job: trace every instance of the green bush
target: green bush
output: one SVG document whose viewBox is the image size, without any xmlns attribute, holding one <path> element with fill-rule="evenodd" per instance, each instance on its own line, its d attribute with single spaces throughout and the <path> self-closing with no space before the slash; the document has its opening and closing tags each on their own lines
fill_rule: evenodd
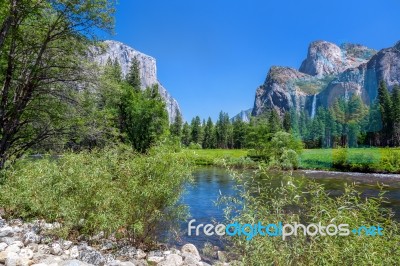
<svg viewBox="0 0 400 266">
<path fill-rule="evenodd" d="M 341 169 L 345 170 L 345 169 L 349 168 L 348 159 L 348 148 L 336 148 L 338 149 L 333 149 L 333 155 L 332 162 L 332 166 L 337 169 Z"/>
<path fill-rule="evenodd" d="M 342 194 L 334 197 L 330 196 L 328 191 L 321 185 L 310 179 L 287 176 L 282 178 L 270 177 L 265 169 L 261 168 L 250 177 L 232 173 L 237 183 L 236 189 L 238 193 L 234 196 L 222 197 L 219 202 L 224 205 L 227 219 L 227 223 L 256 224 L 260 221 L 264 226 L 271 223 L 276 223 L 280 221 L 284 224 L 297 222 L 306 225 L 320 222 L 324 225 L 332 224 L 349 224 L 349 229 L 365 226 L 379 225 L 384 228 L 383 236 L 350 235 L 346 236 L 304 236 L 301 232 L 296 236 L 291 236 L 284 240 L 280 237 L 257 235 L 248 242 L 245 235 L 229 237 L 228 241 L 229 245 L 228 250 L 237 261 L 237 265 L 384 265 L 397 265 L 400 260 L 400 248 L 398 244 L 400 240 L 400 234 L 399 223 L 393 220 L 393 215 L 390 210 L 382 207 L 383 197 L 363 199 L 353 186 L 345 186 Z"/>
<path fill-rule="evenodd" d="M 128 237 L 135 243 L 152 244 L 160 230 L 164 230 L 186 217 L 187 212 L 186 207 L 178 203 L 186 183 L 191 180 L 191 171 L 189 162 L 183 153 L 177 153 L 169 152 L 170 147 L 153 147 L 147 155 L 136 154 L 131 148 L 123 147 L 77 153 L 66 153 L 60 159 L 21 160 L 5 173 L 5 182 L 0 188 L 0 206 L 4 207 L 9 217 L 21 217 L 25 219 L 41 218 L 50 222 L 59 221 L 64 227 L 63 231 L 70 235 L 83 234 L 92 235 L 102 231 L 108 235 L 117 231 L 122 232 L 121 236 Z"/>
<path fill-rule="evenodd" d="M 190 149 L 202 149 L 202 146 L 198 143 L 191 142 L 188 147 Z"/>
<path fill-rule="evenodd" d="M 299 164 L 299 154 L 302 152 L 303 146 L 302 142 L 294 137 L 292 134 L 285 132 L 278 132 L 273 134 L 271 140 L 266 143 L 259 144 L 257 148 L 249 150 L 248 156 L 255 160 L 262 160 L 268 163 L 271 168 L 294 169 L 298 168 Z"/>
<path fill-rule="evenodd" d="M 383 153 L 381 160 L 381 166 L 382 168 L 387 170 L 390 172 L 400 172 L 400 151 L 391 149 L 390 148 L 386 148 L 382 153 Z"/>
</svg>

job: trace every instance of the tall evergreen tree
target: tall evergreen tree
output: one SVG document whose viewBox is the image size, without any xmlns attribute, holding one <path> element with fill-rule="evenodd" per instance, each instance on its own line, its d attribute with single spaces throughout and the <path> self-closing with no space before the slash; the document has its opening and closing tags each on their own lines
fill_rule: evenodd
<svg viewBox="0 0 400 266">
<path fill-rule="evenodd" d="M 290 132 L 291 128 L 292 128 L 291 123 L 291 113 L 288 111 L 286 111 L 284 115 L 282 125 L 283 123 L 283 128 L 286 132 Z"/>
<path fill-rule="evenodd" d="M 181 114 L 178 112 L 175 117 L 174 121 L 171 123 L 170 127 L 170 131 L 171 135 L 180 139 L 182 135 L 182 130 L 183 122 Z"/>
<path fill-rule="evenodd" d="M 189 145 L 191 141 L 191 131 L 190 126 L 186 121 L 183 125 L 182 132 L 181 141 L 183 145 L 188 146 L 190 146 Z"/>
<path fill-rule="evenodd" d="M 204 134 L 202 147 L 205 149 L 210 149 L 215 148 L 216 145 L 214 124 L 213 123 L 210 117 L 209 117 L 204 128 Z"/>
<path fill-rule="evenodd" d="M 269 130 L 272 134 L 277 132 L 281 130 L 282 130 L 282 125 L 281 120 L 278 113 L 275 109 L 272 109 L 270 112 L 268 119 Z"/>
<path fill-rule="evenodd" d="M 195 143 L 200 144 L 202 143 L 202 129 L 201 120 L 199 116 L 197 116 L 191 120 L 191 141 Z"/>
<path fill-rule="evenodd" d="M 128 139 L 134 149 L 142 153 L 146 152 L 154 144 L 168 131 L 168 115 L 165 108 L 165 104 L 158 92 L 158 87 L 148 88 L 145 91 L 135 90 L 129 85 L 125 85 L 124 88 L 125 92 L 123 96 L 122 103 L 123 116 L 126 118 L 125 124 L 125 128 Z"/>
<path fill-rule="evenodd" d="M 393 130 L 392 109 L 391 111 L 392 105 L 391 98 L 385 82 L 382 80 L 379 85 L 378 90 L 378 99 L 379 107 L 381 115 L 382 123 L 381 139 L 381 143 L 384 145 L 390 145 L 392 134 L 393 133 L 392 128 Z"/>
<path fill-rule="evenodd" d="M 135 90 L 140 90 L 141 86 L 140 69 L 140 64 L 137 58 L 135 57 L 134 57 L 131 64 L 129 72 L 127 75 L 126 80 L 128 84 L 132 86 Z"/>
<path fill-rule="evenodd" d="M 230 123 L 229 116 L 228 114 L 221 111 L 219 115 L 219 118 L 216 123 L 216 135 L 217 147 L 220 148 L 228 148 L 229 136 L 229 129 Z"/>
<path fill-rule="evenodd" d="M 393 129 L 393 139 L 394 143 L 392 143 L 396 146 L 400 146 L 400 86 L 397 85 L 393 87 L 392 94 L 392 109 Z"/>
<path fill-rule="evenodd" d="M 233 128 L 233 147 L 236 149 L 240 149 L 244 148 L 245 145 L 246 129 L 247 124 L 240 119 L 235 119 L 233 123 L 232 122 Z"/>
</svg>

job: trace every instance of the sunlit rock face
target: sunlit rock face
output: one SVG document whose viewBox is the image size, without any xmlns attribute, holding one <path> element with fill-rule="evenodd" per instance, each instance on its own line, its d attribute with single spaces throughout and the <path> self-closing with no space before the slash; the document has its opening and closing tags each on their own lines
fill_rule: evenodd
<svg viewBox="0 0 400 266">
<path fill-rule="evenodd" d="M 157 78 L 157 70 L 155 58 L 140 52 L 120 42 L 109 40 L 107 40 L 102 47 L 97 47 L 93 49 L 92 54 L 95 62 L 102 66 L 106 64 L 109 58 L 112 60 L 117 60 L 120 64 L 123 76 L 125 77 L 129 71 L 134 58 L 136 57 L 139 62 L 141 79 L 141 85 L 142 89 L 156 85 L 158 85 L 160 95 L 165 102 L 170 122 L 173 122 L 177 114 L 181 114 L 180 108 L 178 103 L 160 83 Z"/>
<path fill-rule="evenodd" d="M 354 44 L 344 44 L 340 46 L 324 41 L 317 41 L 310 44 L 306 58 L 298 70 L 286 67 L 271 67 L 264 84 L 257 88 L 252 115 L 257 116 L 269 109 L 276 109 L 281 115 L 288 110 L 305 111 L 311 116 L 314 109 L 320 106 L 329 106 L 339 97 L 349 97 L 354 94 L 360 95 L 365 103 L 369 104 L 376 99 L 379 81 L 384 80 L 388 85 L 390 91 L 394 85 L 400 84 L 400 42 L 390 48 L 383 49 L 378 52 L 362 45 Z"/>
<path fill-rule="evenodd" d="M 347 69 L 356 67 L 363 63 L 366 63 L 369 58 L 371 58 L 375 51 L 364 46 L 355 44 L 344 44 L 340 47 L 332 43 L 324 41 L 315 41 L 309 45 L 307 57 L 300 66 L 299 71 L 314 76 L 322 77 L 322 76 L 339 74 Z"/>
</svg>

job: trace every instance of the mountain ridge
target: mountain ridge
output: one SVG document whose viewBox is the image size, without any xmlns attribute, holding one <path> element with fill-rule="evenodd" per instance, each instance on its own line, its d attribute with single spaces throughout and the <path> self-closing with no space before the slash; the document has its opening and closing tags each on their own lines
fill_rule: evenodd
<svg viewBox="0 0 400 266">
<path fill-rule="evenodd" d="M 324 106 L 329 106 L 339 97 L 355 94 L 360 95 L 365 103 L 369 104 L 376 98 L 378 82 L 383 79 L 390 89 L 396 84 L 400 84 L 400 40 L 395 46 L 376 51 L 360 44 L 347 44 L 338 45 L 325 41 L 314 41 L 309 46 L 306 59 L 302 62 L 299 69 L 274 66 L 270 68 L 264 83 L 257 88 L 253 107 L 252 116 L 259 116 L 268 109 L 274 108 L 280 115 L 293 108 L 298 112 L 305 110 L 311 115 L 313 107 Z"/>
</svg>

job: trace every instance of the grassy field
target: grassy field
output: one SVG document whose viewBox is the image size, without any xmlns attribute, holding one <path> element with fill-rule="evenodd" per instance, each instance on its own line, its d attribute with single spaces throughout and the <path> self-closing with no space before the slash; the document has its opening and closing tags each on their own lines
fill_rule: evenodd
<svg viewBox="0 0 400 266">
<path fill-rule="evenodd" d="M 335 153 L 338 151 L 334 149 L 304 149 L 300 156 L 300 168 L 305 169 L 337 170 L 350 171 L 375 172 L 385 172 L 400 173 L 400 148 L 352 148 L 347 150 L 346 165 L 340 168 L 334 164 L 335 160 Z M 247 158 L 247 150 L 243 149 L 239 150 L 209 149 L 200 149 L 198 150 L 185 150 L 185 152 L 192 154 L 196 164 L 199 165 L 220 165 L 223 159 L 232 165 L 240 166 L 253 167 L 258 165 Z"/>
<path fill-rule="evenodd" d="M 201 149 L 191 150 L 187 149 L 189 150 L 184 150 L 190 157 L 194 159 L 196 165 L 214 165 L 218 166 L 223 164 L 223 159 L 227 163 L 232 165 L 247 167 L 255 166 L 257 164 L 246 157 L 247 155 L 247 150 L 243 149 Z"/>
<path fill-rule="evenodd" d="M 340 170 L 371 172 L 399 172 L 400 152 L 400 148 L 352 148 L 347 150 L 346 168 Z M 304 169 L 314 169 L 337 170 L 337 166 L 334 165 L 335 161 L 335 153 L 338 150 L 332 149 L 305 149 L 300 157 L 301 162 L 300 167 Z"/>
</svg>

